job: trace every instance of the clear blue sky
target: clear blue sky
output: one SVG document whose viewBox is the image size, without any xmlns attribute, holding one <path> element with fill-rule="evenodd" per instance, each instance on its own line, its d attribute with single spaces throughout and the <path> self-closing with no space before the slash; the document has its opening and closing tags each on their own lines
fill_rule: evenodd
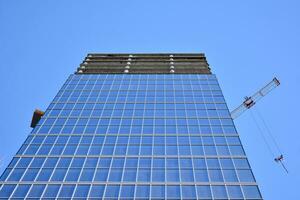
<svg viewBox="0 0 300 200">
<path fill-rule="evenodd" d="M 300 71 L 299 67 L 300 39 L 300 1 L 289 1 L 269 0 L 263 1 L 211 1 L 191 0 L 181 1 L 177 0 L 121 1 L 99 1 L 95 0 L 79 1 L 26 1 L 0 0 L 0 71 L 1 75 L 0 122 L 0 157 L 2 161 L 0 172 L 4 170 L 9 161 L 16 152 L 30 131 L 29 126 L 33 110 L 37 108 L 45 109 L 59 89 L 68 75 L 72 73 L 88 52 L 201 52 L 205 53 L 213 71 L 217 75 L 230 109 L 240 104 L 245 95 L 250 95 L 276 75 L 283 84 L 267 96 L 257 105 L 271 129 L 279 144 L 285 153 L 287 166 L 290 171 L 288 175 L 274 162 L 253 121 L 249 112 L 236 119 L 236 126 L 265 200 L 299 199 L 300 166 L 299 105 L 299 90 Z"/>
</svg>

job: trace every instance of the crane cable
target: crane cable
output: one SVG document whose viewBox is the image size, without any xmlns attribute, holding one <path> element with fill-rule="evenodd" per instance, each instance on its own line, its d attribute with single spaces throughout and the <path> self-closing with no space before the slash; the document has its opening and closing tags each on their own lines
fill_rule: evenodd
<svg viewBox="0 0 300 200">
<path fill-rule="evenodd" d="M 260 119 L 263 123 L 265 128 L 266 129 L 268 134 L 272 140 L 277 150 L 280 154 L 280 155 L 284 155 L 283 154 L 279 146 L 270 130 L 269 126 L 267 124 L 258 108 L 257 106 L 256 109 L 258 115 Z"/>
<path fill-rule="evenodd" d="M 283 162 L 283 156 L 282 152 L 279 147 L 279 146 L 271 132 L 264 119 L 260 113 L 257 108 L 256 108 L 258 115 L 261 121 L 263 121 L 264 126 L 267 131 L 268 134 L 271 138 L 277 150 L 280 154 L 280 156 L 279 157 L 275 156 L 275 154 L 267 140 L 265 135 L 258 123 L 256 119 L 252 110 L 251 108 L 251 114 L 252 118 L 256 125 L 268 149 L 270 154 L 271 154 L 276 162 L 279 162 L 286 172 L 287 174 L 288 172 L 288 171 L 286 167 Z"/>
<path fill-rule="evenodd" d="M 263 140 L 267 147 L 269 152 L 274 159 L 275 155 L 271 147 L 267 141 L 267 140 L 263 132 L 256 119 L 252 110 L 253 109 L 250 109 L 251 115 L 252 118 L 255 123 L 255 124 L 257 128 L 260 133 L 260 134 L 263 139 Z"/>
</svg>

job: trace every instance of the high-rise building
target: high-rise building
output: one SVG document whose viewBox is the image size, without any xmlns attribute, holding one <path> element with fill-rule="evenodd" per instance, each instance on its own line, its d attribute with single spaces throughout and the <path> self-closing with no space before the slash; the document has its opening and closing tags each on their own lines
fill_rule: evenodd
<svg viewBox="0 0 300 200">
<path fill-rule="evenodd" d="M 216 77 L 210 70 L 204 54 L 89 54 L 74 74 L 70 75 L 39 121 L 40 112 L 36 112 L 32 122 L 33 129 L 0 178 L 0 199 L 33 199 L 37 198 L 54 199 L 99 199 L 103 198 L 112 199 L 230 199 L 262 199 L 261 195 L 227 107 Z"/>
</svg>

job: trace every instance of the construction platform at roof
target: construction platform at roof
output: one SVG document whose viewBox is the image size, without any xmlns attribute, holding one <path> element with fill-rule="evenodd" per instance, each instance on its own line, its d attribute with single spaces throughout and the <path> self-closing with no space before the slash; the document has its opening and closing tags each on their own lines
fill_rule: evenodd
<svg viewBox="0 0 300 200">
<path fill-rule="evenodd" d="M 80 65 L 75 73 L 78 74 L 86 74 L 119 73 L 142 74 L 146 73 L 149 74 L 203 74 L 211 74 L 210 68 L 205 56 L 203 53 L 185 53 L 163 54 L 159 53 L 139 54 L 102 54 L 94 53 L 88 55 Z"/>
</svg>

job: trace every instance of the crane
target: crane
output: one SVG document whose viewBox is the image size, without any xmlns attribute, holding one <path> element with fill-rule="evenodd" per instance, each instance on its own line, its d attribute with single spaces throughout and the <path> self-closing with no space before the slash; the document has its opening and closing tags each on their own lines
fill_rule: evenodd
<svg viewBox="0 0 300 200">
<path fill-rule="evenodd" d="M 280 84 L 279 80 L 275 77 L 274 77 L 271 82 L 270 82 L 254 94 L 250 97 L 246 96 L 245 99 L 242 104 L 232 111 L 230 114 L 232 118 L 232 119 L 236 119 L 238 117 L 248 109 L 249 109 L 257 103 L 260 99 L 266 95 L 272 90 L 278 86 L 280 85 Z"/>
<path fill-rule="evenodd" d="M 252 108 L 261 98 L 265 96 L 271 91 L 275 88 L 280 85 L 280 82 L 279 81 L 275 76 L 270 83 L 267 84 L 262 88 L 251 96 L 250 97 L 246 96 L 245 99 L 242 104 L 232 111 L 230 114 L 233 120 L 234 119 L 235 119 L 245 112 L 248 109 Z M 285 171 L 288 173 L 288 171 L 284 164 L 283 163 L 283 158 L 284 160 L 283 154 L 280 154 L 280 155 L 274 158 L 274 161 L 281 164 Z M 273 141 L 277 147 L 278 151 L 281 152 L 275 140 L 272 136 L 270 130 L 267 128 L 268 131 L 270 136 L 272 137 Z M 270 152 L 274 155 L 266 140 L 264 136 L 263 137 L 264 139 L 266 144 L 268 145 Z M 265 122 L 262 117 L 262 121 L 263 121 L 265 126 L 267 127 Z M 259 130 L 261 131 L 260 127 Z"/>
</svg>

